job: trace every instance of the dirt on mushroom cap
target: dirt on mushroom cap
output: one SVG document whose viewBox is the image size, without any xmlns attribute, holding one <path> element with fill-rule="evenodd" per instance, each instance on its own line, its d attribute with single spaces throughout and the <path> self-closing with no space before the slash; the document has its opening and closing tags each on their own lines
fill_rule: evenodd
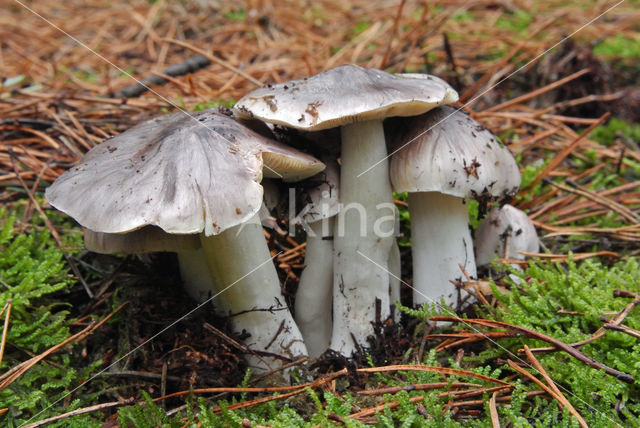
<svg viewBox="0 0 640 428">
<path fill-rule="evenodd" d="M 241 98 L 234 108 L 239 116 L 257 118 L 273 123 L 304 130 L 322 130 L 354 122 L 370 120 L 393 116 L 411 116 L 420 114 L 438 105 L 446 104 L 457 101 L 457 93 L 445 82 L 440 79 L 394 75 L 381 70 L 365 68 L 354 65 L 344 65 L 318 74 L 312 77 L 266 86 L 253 91 Z"/>
</svg>

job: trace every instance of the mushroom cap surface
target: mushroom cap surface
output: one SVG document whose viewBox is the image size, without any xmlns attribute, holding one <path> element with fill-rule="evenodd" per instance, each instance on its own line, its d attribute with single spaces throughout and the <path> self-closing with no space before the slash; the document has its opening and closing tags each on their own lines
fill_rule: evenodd
<svg viewBox="0 0 640 428">
<path fill-rule="evenodd" d="M 438 192 L 462 198 L 471 197 L 480 197 L 490 199 L 513 196 L 520 186 L 520 173 L 514 158 L 507 148 L 499 142 L 495 136 L 466 114 L 448 106 L 442 106 L 421 115 L 407 119 L 398 119 L 390 128 L 394 128 L 394 134 L 390 136 L 392 148 L 396 151 L 391 158 L 390 167 L 390 177 L 394 190 L 398 192 Z"/>
<path fill-rule="evenodd" d="M 193 113 L 174 113 L 146 121 L 100 144 L 89 151 L 81 162 L 60 176 L 46 191 L 45 195 L 51 205 L 71 216 L 83 226 L 96 232 L 115 233 L 129 232 L 148 225 L 155 225 L 169 233 L 188 234 L 204 232 L 207 236 L 220 233 L 251 218 L 261 206 L 263 190 L 260 184 L 263 174 L 263 165 L 270 175 L 298 179 L 312 175 L 323 169 L 324 165 L 313 157 L 261 136 L 243 126 L 231 118 L 211 109 Z"/>
<path fill-rule="evenodd" d="M 517 251 L 534 252 L 539 251 L 539 240 L 535 227 L 526 213 L 510 205 L 505 205 L 501 207 L 492 209 L 478 227 L 475 233 L 476 260 L 478 265 L 488 264 L 494 256 L 524 260 L 524 256 Z M 508 247 L 508 254 L 504 254 L 507 239 L 509 240 Z"/>
<path fill-rule="evenodd" d="M 426 75 L 404 77 L 388 73 L 381 70 L 361 67 L 354 65 L 343 65 L 307 78 L 270 85 L 254 90 L 240 99 L 233 108 L 239 116 L 257 118 L 264 121 L 304 130 L 322 130 L 356 122 L 378 119 L 394 116 L 414 116 L 427 111 L 437 106 L 457 101 L 458 93 L 441 79 L 433 79 Z"/>
</svg>

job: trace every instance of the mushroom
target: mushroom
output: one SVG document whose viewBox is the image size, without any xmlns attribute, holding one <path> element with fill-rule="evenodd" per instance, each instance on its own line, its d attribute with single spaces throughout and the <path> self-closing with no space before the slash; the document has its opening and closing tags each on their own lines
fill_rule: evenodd
<svg viewBox="0 0 640 428">
<path fill-rule="evenodd" d="M 234 108 L 240 117 L 253 117 L 264 121 L 309 131 L 341 127 L 341 202 L 343 206 L 336 222 L 334 237 L 333 327 L 331 349 L 350 357 L 358 345 L 365 346 L 367 336 L 373 333 L 372 323 L 376 317 L 376 300 L 381 300 L 382 319 L 389 316 L 389 289 L 388 258 L 394 239 L 393 235 L 395 211 L 389 177 L 387 154 L 382 120 L 391 116 L 412 116 L 457 100 L 457 93 L 449 86 L 433 79 L 396 76 L 380 70 L 344 65 L 305 79 L 269 85 L 251 92 L 238 101 Z"/>
<path fill-rule="evenodd" d="M 304 192 L 303 199 L 309 202 L 297 217 L 298 223 L 302 224 L 307 234 L 305 260 L 305 267 L 301 274 L 295 300 L 295 319 L 301 331 L 310 356 L 314 358 L 318 357 L 329 347 L 332 328 L 332 300 L 333 266 L 334 249 L 333 244 L 334 217 L 339 211 L 339 166 L 335 160 L 321 158 L 327 166 L 325 170 L 307 180 L 313 183 L 319 183 Z"/>
<path fill-rule="evenodd" d="M 47 189 L 46 196 L 51 205 L 68 214 L 90 230 L 106 233 L 127 233 L 150 225 L 172 234 L 198 234 L 215 289 L 213 297 L 220 296 L 222 305 L 232 317 L 232 324 L 238 333 L 244 330 L 252 335 L 245 342 L 250 348 L 282 356 L 306 355 L 306 349 L 299 331 L 282 297 L 278 277 L 256 213 L 262 204 L 263 190 L 260 184 L 263 175 L 295 180 L 314 175 L 325 167 L 315 158 L 263 137 L 246 128 L 230 117 L 211 110 L 189 114 L 176 113 L 149 120 L 91 149 L 81 163 L 66 172 Z M 250 362 L 263 369 L 276 359 L 250 357 Z"/>
<path fill-rule="evenodd" d="M 146 226 L 127 233 L 108 233 L 98 232 L 88 229 L 84 229 L 84 242 L 87 249 L 95 253 L 108 254 L 120 253 L 125 254 L 138 254 L 152 252 L 174 252 L 177 256 L 180 273 L 184 288 L 193 300 L 202 303 L 210 299 L 215 289 L 198 234 L 170 234 L 155 226 Z M 264 201 L 259 212 L 261 223 L 271 226 L 269 209 L 273 208 L 277 199 L 277 189 L 272 179 L 263 179 L 262 184 L 264 191 Z M 220 317 L 225 316 L 225 312 L 216 299 L 211 301 L 215 311 Z"/>
<path fill-rule="evenodd" d="M 476 258 L 478 266 L 489 264 L 495 256 L 519 260 L 524 260 L 525 256 L 519 252 L 539 252 L 539 240 L 535 227 L 526 213 L 511 205 L 505 205 L 500 208 L 496 207 L 492 209 L 479 225 L 476 230 L 474 239 L 476 251 Z M 517 263 L 511 266 L 518 268 Z"/>
<path fill-rule="evenodd" d="M 413 269 L 414 305 L 420 305 L 426 302 L 438 302 L 444 297 L 447 304 L 455 304 L 454 289 L 450 282 L 462 278 L 461 264 L 468 275 L 475 276 L 476 272 L 472 241 L 468 224 L 468 214 L 464 199 L 469 197 L 485 200 L 500 198 L 508 199 L 514 195 L 520 185 L 520 174 L 513 156 L 491 133 L 467 115 L 453 108 L 444 106 L 410 119 L 398 119 L 395 125 L 397 132 L 391 137 L 396 151 L 391 160 L 390 174 L 394 189 L 399 192 L 409 192 L 408 200 L 410 213 Z"/>
</svg>

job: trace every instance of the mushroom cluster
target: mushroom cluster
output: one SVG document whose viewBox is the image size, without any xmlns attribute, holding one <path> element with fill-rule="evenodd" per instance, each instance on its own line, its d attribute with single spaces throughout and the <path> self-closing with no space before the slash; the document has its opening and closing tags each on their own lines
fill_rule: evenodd
<svg viewBox="0 0 640 428">
<path fill-rule="evenodd" d="M 457 92 L 439 78 L 423 74 L 398 75 L 347 64 L 307 78 L 265 86 L 243 96 L 229 113 L 213 109 L 195 113 L 174 113 L 144 122 L 88 151 L 82 162 L 62 175 L 45 193 L 51 205 L 75 218 L 84 228 L 87 248 L 102 253 L 165 251 L 177 252 L 184 285 L 191 296 L 199 302 L 214 301 L 217 312 L 229 316 L 234 330 L 248 334 L 245 345 L 257 352 L 248 358 L 251 365 L 264 370 L 277 366 L 283 357 L 318 356 L 329 348 L 348 357 L 366 345 L 375 321 L 397 316 L 392 307 L 400 300 L 401 259 L 396 240 L 398 218 L 392 191 L 408 192 L 412 229 L 415 304 L 450 299 L 455 289 L 450 281 L 460 278 L 460 264 L 471 277 L 475 275 L 474 253 L 463 198 L 506 199 L 519 187 L 519 173 L 513 157 L 490 133 L 462 112 L 444 105 L 457 101 Z M 307 235 L 305 268 L 301 275 L 293 312 L 285 304 L 277 274 L 261 227 L 259 212 L 266 212 L 262 176 L 292 182 L 305 204 L 289 222 L 301 224 Z M 300 136 L 294 148 L 282 142 L 282 135 Z M 339 155 L 327 150 L 328 146 L 341 147 Z"/>
</svg>

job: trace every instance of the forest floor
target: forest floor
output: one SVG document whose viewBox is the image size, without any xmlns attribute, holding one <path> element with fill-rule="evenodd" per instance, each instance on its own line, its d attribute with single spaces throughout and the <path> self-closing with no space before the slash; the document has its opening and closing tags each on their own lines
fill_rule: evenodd
<svg viewBox="0 0 640 428">
<path fill-rule="evenodd" d="M 168 1 L 40 0 L 36 2 L 0 0 L 0 252 L 1 316 L 6 319 L 0 350 L 0 420 L 17 427 L 52 417 L 61 425 L 160 425 L 315 426 L 371 424 L 517 426 L 532 424 L 612 426 L 640 423 L 638 380 L 625 385 L 624 376 L 640 376 L 639 299 L 640 207 L 640 5 L 639 1 L 448 1 L 336 0 Z M 293 386 L 272 395 L 284 382 L 276 377 L 246 379 L 243 352 L 225 321 L 202 309 L 182 319 L 195 305 L 180 291 L 176 257 L 166 254 L 121 257 L 97 255 L 82 250 L 82 228 L 47 205 L 42 191 L 97 144 L 139 122 L 167 112 L 231 105 L 246 93 L 262 85 L 306 77 L 347 62 L 397 72 L 427 72 L 447 80 L 460 94 L 458 105 L 500 138 L 516 157 L 522 173 L 522 187 L 512 204 L 528 213 L 542 238 L 543 250 L 524 265 L 519 282 L 502 274 L 468 283 L 483 303 L 465 314 L 478 321 L 436 330 L 430 310 L 407 310 L 400 324 L 382 323 L 368 353 L 350 362 L 329 353 L 316 361 L 291 362 Z M 271 236 L 271 247 L 285 252 L 275 259 L 290 304 L 305 258 L 298 238 Z M 592 360 L 618 371 L 617 377 L 593 368 Z M 555 351 L 526 353 L 544 345 Z M 403 260 L 410 260 L 410 247 L 403 247 Z M 411 283 L 409 263 L 402 278 Z M 27 275 L 28 267 L 48 273 Z M 138 81 L 148 83 L 150 90 L 141 90 Z M 175 64 L 188 69 L 175 74 Z"/>
</svg>

